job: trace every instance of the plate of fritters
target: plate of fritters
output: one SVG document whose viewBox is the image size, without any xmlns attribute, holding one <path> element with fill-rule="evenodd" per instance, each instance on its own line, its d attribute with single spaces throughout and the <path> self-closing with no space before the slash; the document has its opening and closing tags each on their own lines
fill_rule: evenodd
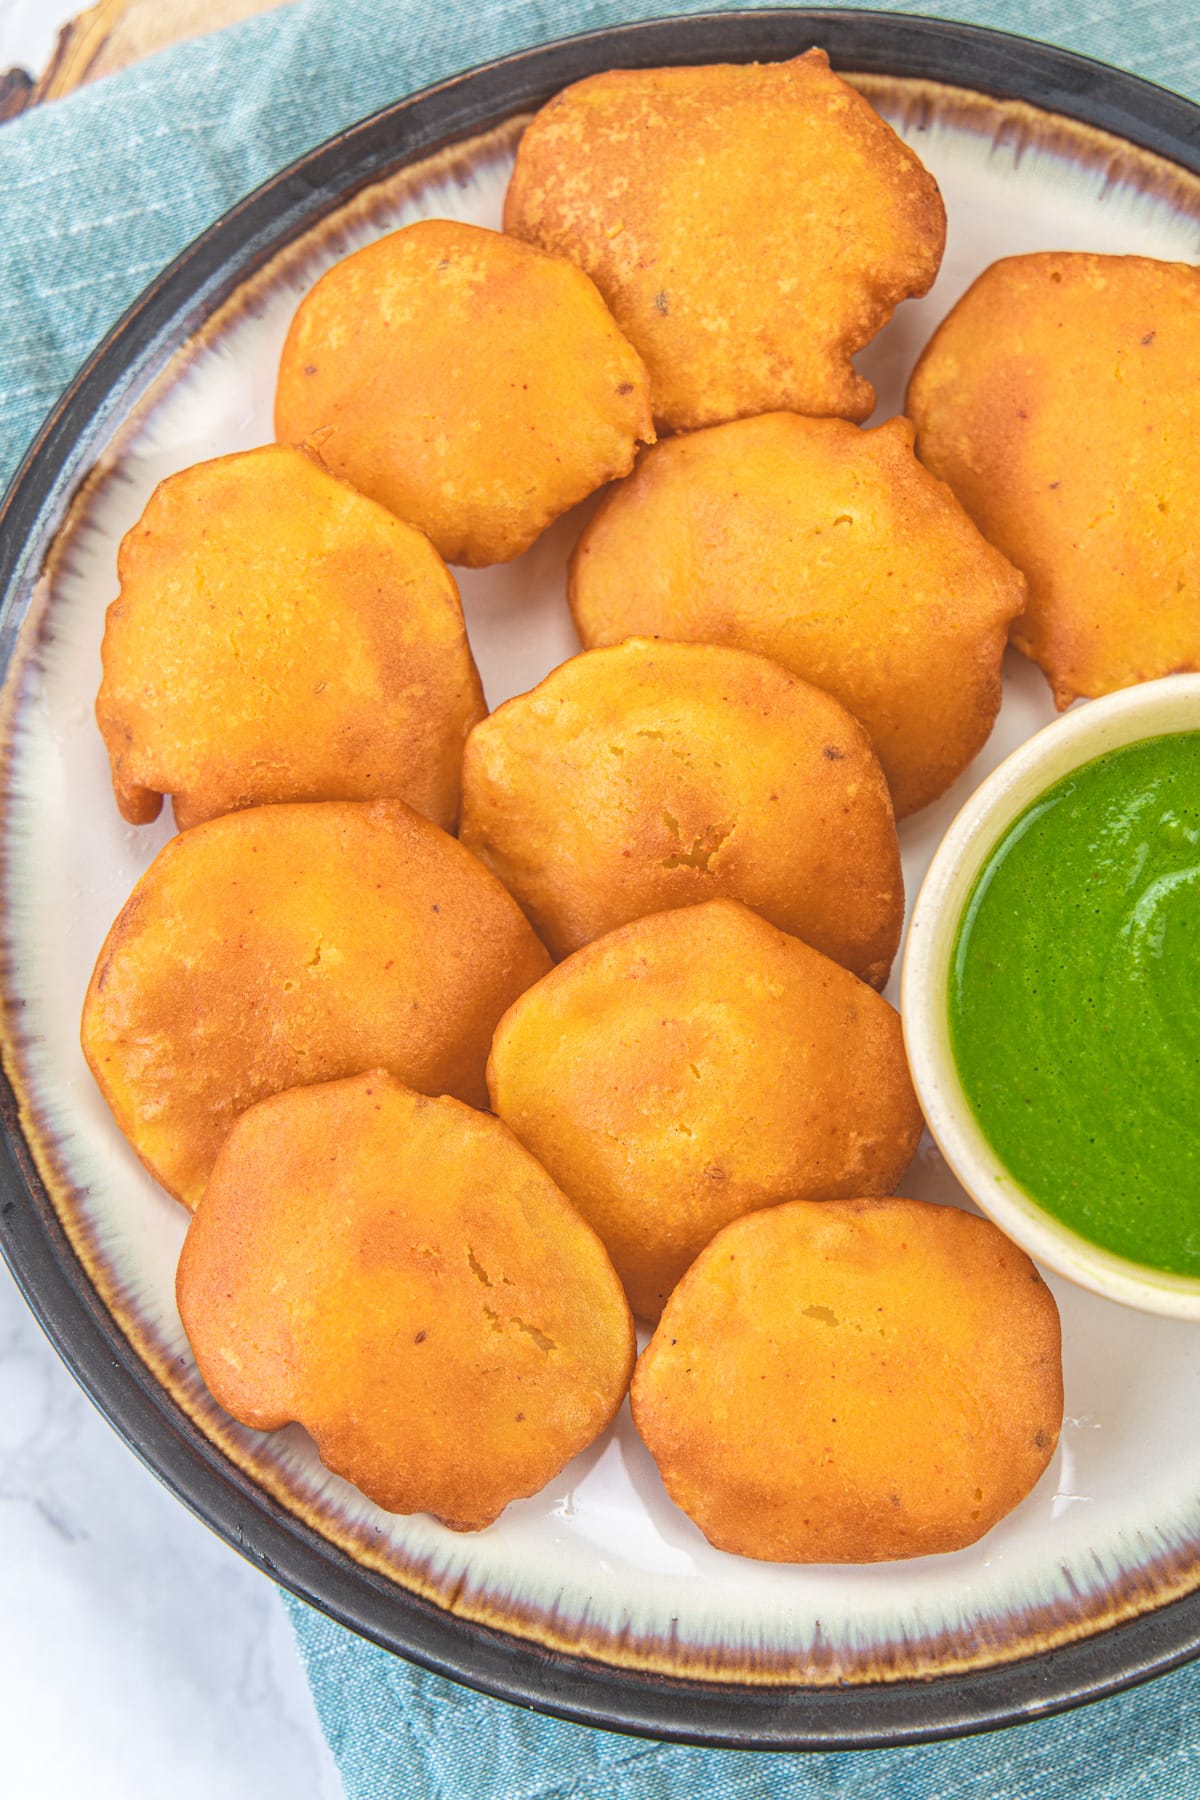
<svg viewBox="0 0 1200 1800">
<path fill-rule="evenodd" d="M 186 1503 L 275 1578 L 381 1645 L 478 1688 L 592 1724 L 741 1747 L 849 1746 L 942 1736 L 1072 1705 L 1174 1664 L 1200 1649 L 1198 1334 L 1045 1277 L 971 1208 L 921 1128 L 896 1012 L 905 909 L 948 822 L 984 775 L 1064 704 L 1200 662 L 1195 616 L 1200 178 L 1193 107 L 1120 73 L 998 34 L 917 19 L 778 11 L 621 28 L 523 54 L 397 104 L 286 170 L 206 234 L 149 290 L 63 399 L 4 502 L 4 1249 L 50 1336 L 115 1425 Z M 1130 420 L 1156 445 L 1129 472 Z"/>
</svg>

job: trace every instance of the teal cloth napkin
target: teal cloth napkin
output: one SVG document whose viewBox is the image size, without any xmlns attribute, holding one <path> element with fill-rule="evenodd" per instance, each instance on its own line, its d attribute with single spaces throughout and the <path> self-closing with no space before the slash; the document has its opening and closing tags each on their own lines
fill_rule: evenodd
<svg viewBox="0 0 1200 1800">
<path fill-rule="evenodd" d="M 285 9 L 187 44 L 0 129 L 0 482 L 7 480 L 48 408 L 100 337 L 155 274 L 210 222 L 279 167 L 350 122 L 399 97 L 473 64 L 549 39 L 626 20 L 699 9 L 666 0 L 483 0 L 469 6 L 433 0 L 300 0 Z M 319 1712 L 351 1800 L 617 1800 L 808 1800 L 825 1795 L 884 1800 L 1200 1800 L 1200 1669 L 1186 1669 L 1072 1715 L 941 1746 L 824 1755 L 752 1755 L 659 1745 L 556 1722 L 480 1697 L 385 1655 L 290 1598 L 289 1608 Z M 1200 1 L 1116 0 L 976 0 L 937 8 L 942 17 L 1005 28 L 1103 58 L 1200 100 Z M 911 10 L 890 0 L 875 0 L 878 11 Z"/>
<path fill-rule="evenodd" d="M 1184 1668 L 1128 1693 L 1058 1717 L 939 1745 L 806 1754 L 718 1751 L 648 1742 L 563 1723 L 474 1695 L 362 1642 L 290 1596 L 285 1595 L 318 1710 L 350 1800 L 758 1800 L 1164 1800 L 1200 1800 L 1200 1665 Z"/>
</svg>

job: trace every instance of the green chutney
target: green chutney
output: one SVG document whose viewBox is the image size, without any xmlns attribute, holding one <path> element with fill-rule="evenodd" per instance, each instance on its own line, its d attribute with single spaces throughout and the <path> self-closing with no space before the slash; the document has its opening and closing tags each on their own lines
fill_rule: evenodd
<svg viewBox="0 0 1200 1800">
<path fill-rule="evenodd" d="M 955 937 L 949 988 L 951 1045 L 963 1087 L 985 1137 L 1019 1184 L 1050 1213 L 1096 1244 L 1154 1269 L 1200 1277 L 1200 737 L 1200 731 L 1150 738 L 1101 756 L 1049 788 L 1007 829 L 977 879 Z"/>
</svg>

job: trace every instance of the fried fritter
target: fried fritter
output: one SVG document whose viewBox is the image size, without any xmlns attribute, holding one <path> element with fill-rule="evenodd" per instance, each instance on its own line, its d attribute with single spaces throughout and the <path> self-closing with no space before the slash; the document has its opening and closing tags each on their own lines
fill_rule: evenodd
<svg viewBox="0 0 1200 1800">
<path fill-rule="evenodd" d="M 539 113 L 522 138 L 504 212 L 505 231 L 574 260 L 591 276 L 650 371 L 655 418 L 675 431 L 779 408 L 862 420 L 874 406 L 874 390 L 853 368 L 850 358 L 876 335 L 902 299 L 927 292 L 939 268 L 945 237 L 945 211 L 934 179 L 864 98 L 830 71 L 826 54 L 815 48 L 794 60 L 767 65 L 687 67 L 602 73 L 567 88 Z"/>
<path fill-rule="evenodd" d="M 446 561 L 476 566 L 506 561 L 522 553 L 555 518 L 607 481 L 631 469 L 638 441 L 653 442 L 648 375 L 588 278 L 571 263 L 494 232 L 454 221 L 415 222 L 349 256 L 326 273 L 302 303 L 285 342 L 276 397 L 276 435 L 282 442 L 312 441 L 331 470 L 427 533 Z"/>
<path fill-rule="evenodd" d="M 1060 1326 L 1055 1302 L 1030 1260 L 989 1222 L 970 1213 L 902 1198 L 791 1204 L 746 1216 L 721 1231 L 684 1276 L 635 1372 L 631 1396 L 635 1424 L 659 1467 L 669 1494 L 718 1549 L 765 1560 L 812 1563 L 866 1563 L 949 1552 L 976 1542 L 1030 1492 L 1054 1453 L 1063 1411 Z"/>
<path fill-rule="evenodd" d="M 636 1312 L 654 1320 L 681 1275 L 718 1229 L 743 1213 L 797 1198 L 815 1201 L 889 1191 L 904 1173 L 920 1138 L 922 1120 L 908 1071 L 897 1012 L 843 968 L 733 901 L 719 900 L 639 920 L 578 951 L 520 997 L 498 1026 L 487 1071 L 493 1108 L 544 1166 L 601 1235 Z"/>
<path fill-rule="evenodd" d="M 120 1127 L 148 1169 L 174 1197 L 195 1208 L 221 1143 L 238 1114 L 277 1091 L 384 1067 L 420 1091 L 486 1104 L 485 1064 L 495 1023 L 515 998 L 550 967 L 548 955 L 501 884 L 458 843 L 399 801 L 269 806 L 226 815 L 173 838 L 141 879 L 105 940 L 86 996 L 81 1037 L 87 1060 Z"/>
<path fill-rule="evenodd" d="M 511 700 L 475 728 L 467 742 L 463 771 L 462 839 L 500 876 L 555 956 L 567 954 L 618 925 L 654 912 L 718 897 L 734 897 L 880 987 L 886 981 L 902 923 L 903 890 L 896 833 L 886 783 L 864 732 L 839 704 L 767 659 L 724 647 L 636 641 L 569 659 L 530 693 Z"/>
<path fill-rule="evenodd" d="M 119 550 L 120 597 L 108 608 L 97 718 L 111 758 L 115 794 L 123 817 L 135 824 L 154 819 L 168 793 L 181 829 L 245 806 L 283 801 L 400 798 L 448 830 L 457 822 L 462 747 L 467 731 L 486 711 L 454 581 L 425 536 L 326 472 L 314 458 L 291 448 L 271 446 L 198 464 L 162 482 Z"/>
<path fill-rule="evenodd" d="M 226 1140 L 184 1246 L 176 1282 L 180 1313 L 205 1381 L 219 1404 L 248 1426 L 270 1430 L 297 1419 L 311 1433 L 325 1464 L 391 1512 L 430 1512 L 455 1529 L 482 1529 L 512 1500 L 535 1493 L 604 1429 L 622 1402 L 635 1356 L 633 1325 L 616 1277 L 599 1241 L 543 1171 L 498 1121 L 447 1098 L 425 1098 L 378 1070 L 356 1078 L 277 1094 L 243 1113 Z"/>
<path fill-rule="evenodd" d="M 938 329 L 913 373 L 908 398 L 923 462 L 952 487 L 981 529 L 1028 578 L 1026 613 L 1012 628 L 1013 643 L 1045 671 L 1058 707 L 1171 673 L 1200 669 L 1200 329 L 1200 268 L 1139 257 L 1060 252 L 1008 257 L 985 270 Z"/>
<path fill-rule="evenodd" d="M 937 799 L 975 757 L 992 728 L 1001 699 L 1001 665 L 1009 624 L 1024 604 L 1023 578 L 982 537 L 949 490 L 916 461 L 909 422 L 899 418 L 866 432 L 844 422 L 777 413 L 666 441 L 644 457 L 634 475 L 608 495 L 581 538 L 572 561 L 569 594 L 579 634 L 587 646 L 614 644 L 633 633 L 738 646 L 770 656 L 839 700 L 866 726 L 890 785 L 897 818 Z"/>
</svg>

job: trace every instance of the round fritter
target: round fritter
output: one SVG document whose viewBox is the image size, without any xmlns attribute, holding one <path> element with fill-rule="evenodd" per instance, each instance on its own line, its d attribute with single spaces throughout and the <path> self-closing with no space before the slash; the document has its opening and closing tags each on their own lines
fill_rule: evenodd
<svg viewBox="0 0 1200 1800">
<path fill-rule="evenodd" d="M 512 1500 L 535 1493 L 606 1427 L 624 1397 L 635 1354 L 633 1324 L 618 1281 L 598 1239 L 538 1165 L 498 1121 L 447 1098 L 426 1098 L 379 1072 L 277 1094 L 242 1114 L 223 1146 L 179 1262 L 177 1293 L 181 1318 L 205 1380 L 218 1403 L 247 1426 L 269 1430 L 297 1420 L 312 1434 L 325 1465 L 393 1513 L 429 1512 L 456 1529 L 481 1529 Z"/>
<path fill-rule="evenodd" d="M 763 657 L 709 646 L 634 641 L 570 659 L 531 692 L 506 703 L 471 732 L 464 759 L 462 837 L 514 894 L 555 956 L 565 955 L 616 926 L 645 915 L 718 897 L 736 898 L 880 987 L 885 983 L 903 920 L 903 889 L 896 833 L 887 787 L 865 734 L 838 703 Z"/>
<path fill-rule="evenodd" d="M 777 413 L 666 441 L 644 457 L 634 475 L 611 492 L 583 534 L 572 560 L 569 594 L 579 634 L 587 646 L 614 644 L 633 633 L 738 646 L 770 656 L 840 700 L 867 728 L 891 787 L 897 817 L 909 814 L 941 795 L 977 754 L 992 728 L 1001 699 L 1001 664 L 1009 625 L 1025 600 L 1023 579 L 982 537 L 948 489 L 916 461 L 909 422 L 897 418 L 867 433 L 844 422 Z"/>
<path fill-rule="evenodd" d="M 982 530 L 1028 578 L 1028 605 L 1012 632 L 1014 644 L 1043 668 L 1060 709 L 1079 696 L 1096 696 L 1166 674 L 1200 668 L 1200 334 L 1200 268 L 1131 256 L 1049 253 L 1006 258 L 984 272 L 943 322 L 914 371 L 907 399 L 923 462 L 950 484 Z"/>
<path fill-rule="evenodd" d="M 903 1198 L 791 1204 L 745 1216 L 717 1235 L 679 1284 L 635 1373 L 631 1397 L 636 1427 L 653 1455 L 671 1497 L 719 1550 L 779 1562 L 864 1563 L 949 1552 L 974 1543 L 1028 1494 L 1054 1454 L 1063 1412 L 1060 1327 L 1056 1304 L 1031 1261 L 988 1221 L 966 1212 Z"/>
<path fill-rule="evenodd" d="M 521 996 L 497 1028 L 487 1073 L 493 1108 L 545 1166 L 603 1239 L 636 1312 L 653 1320 L 689 1264 L 719 1228 L 748 1211 L 796 1199 L 817 1201 L 891 1191 L 910 1162 L 923 1122 L 909 1075 L 897 1012 L 844 969 L 735 902 L 722 900 L 637 920 L 577 952 Z"/>
<path fill-rule="evenodd" d="M 85 1000 L 81 1038 L 87 1060 L 121 1129 L 150 1171 L 173 1196 L 195 1207 L 221 1143 L 237 1115 L 267 1094 L 383 1066 L 420 1091 L 486 1104 L 485 1062 L 495 1024 L 513 1000 L 550 967 L 548 955 L 501 884 L 453 839 L 398 801 L 271 806 L 237 812 L 194 828 L 169 842 L 142 878 L 105 940 Z"/>
<path fill-rule="evenodd" d="M 793 60 L 767 65 L 688 67 L 603 73 L 569 87 L 540 111 L 521 141 L 503 215 L 506 232 L 572 259 L 591 276 L 650 371 L 655 417 L 673 430 L 688 429 L 782 407 L 810 414 L 865 418 L 875 402 L 872 388 L 854 369 L 850 358 L 884 326 L 898 302 L 928 290 L 940 265 L 945 235 L 945 211 L 934 179 L 862 96 L 831 72 L 824 52 L 815 49 Z"/>
<path fill-rule="evenodd" d="M 276 436 L 282 441 L 312 440 L 330 469 L 426 532 L 447 561 L 477 566 L 506 561 L 522 553 L 557 516 L 632 465 L 638 441 L 653 442 L 647 373 L 588 278 L 571 263 L 490 231 L 455 221 L 417 221 L 347 257 L 326 273 L 300 305 L 284 346 L 276 397 Z"/>
<path fill-rule="evenodd" d="M 486 712 L 454 581 L 425 536 L 326 472 L 314 458 L 287 447 L 271 446 L 199 464 L 162 482 L 119 550 L 120 597 L 108 608 L 97 718 L 111 758 L 115 795 L 124 818 L 135 824 L 155 819 L 167 793 L 182 829 L 244 806 L 294 800 L 401 798 L 448 830 L 457 823 L 462 746 L 468 729 Z"/>
</svg>

